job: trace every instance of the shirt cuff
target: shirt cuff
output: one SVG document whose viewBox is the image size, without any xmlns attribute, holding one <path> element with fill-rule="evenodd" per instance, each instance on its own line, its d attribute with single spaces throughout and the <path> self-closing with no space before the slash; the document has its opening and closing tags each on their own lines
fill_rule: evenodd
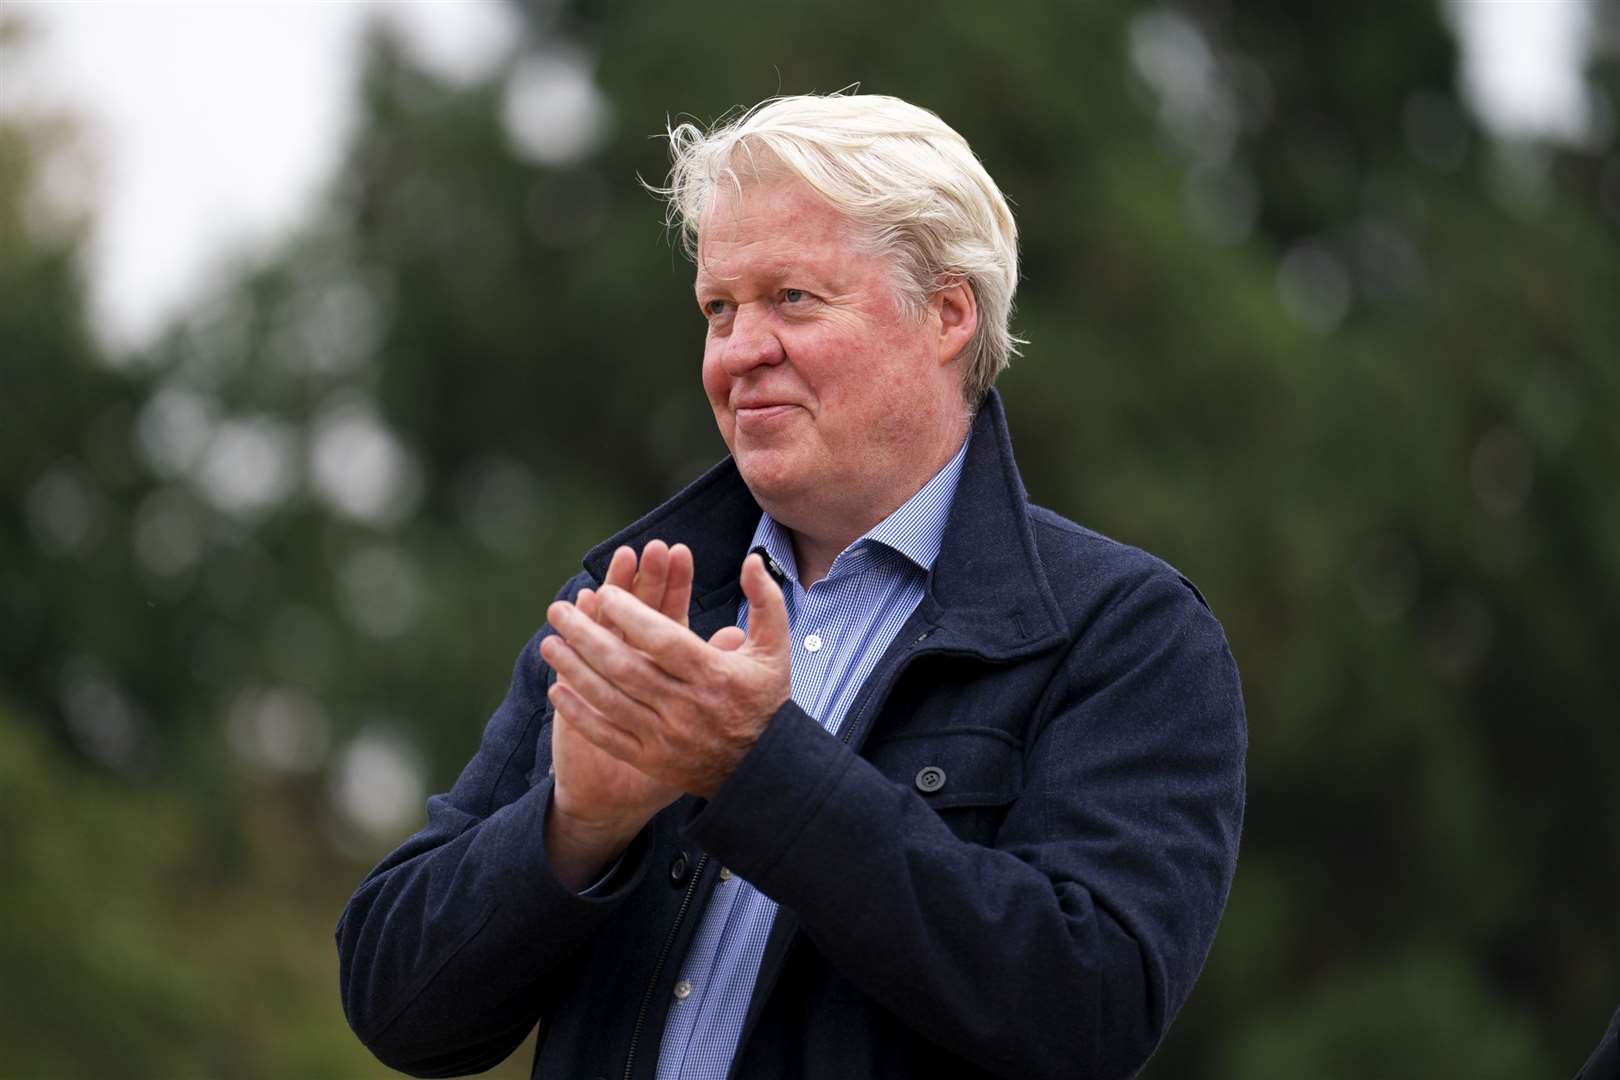
<svg viewBox="0 0 1620 1080">
<path fill-rule="evenodd" d="M 579 892 L 581 897 L 596 897 L 610 892 L 619 885 L 616 880 L 620 875 L 626 860 L 622 853 L 607 871 L 596 881 Z"/>
</svg>

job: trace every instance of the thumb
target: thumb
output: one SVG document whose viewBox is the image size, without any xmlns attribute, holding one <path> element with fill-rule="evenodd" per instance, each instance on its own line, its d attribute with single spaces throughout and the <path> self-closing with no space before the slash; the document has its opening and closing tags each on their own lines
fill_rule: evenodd
<svg viewBox="0 0 1620 1080">
<path fill-rule="evenodd" d="M 715 632 L 709 639 L 709 644 L 725 652 L 737 651 L 745 642 L 745 633 L 738 627 L 733 625 L 723 627 Z"/>
<path fill-rule="evenodd" d="M 789 630 L 784 594 L 765 568 L 763 560 L 756 554 L 750 554 L 744 561 L 741 577 L 743 591 L 749 602 L 747 650 L 783 655 L 790 651 Z"/>
</svg>

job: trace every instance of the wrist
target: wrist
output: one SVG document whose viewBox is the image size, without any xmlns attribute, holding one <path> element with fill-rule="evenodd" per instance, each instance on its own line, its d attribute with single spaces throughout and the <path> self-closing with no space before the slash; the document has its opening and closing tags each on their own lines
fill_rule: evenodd
<svg viewBox="0 0 1620 1080">
<path fill-rule="evenodd" d="M 618 814 L 602 815 L 581 814 L 570 810 L 566 803 L 554 793 L 548 821 L 548 830 L 554 828 L 563 832 L 575 842 L 595 847 L 617 845 L 622 848 L 639 832 L 649 819 L 647 816 Z"/>
<path fill-rule="evenodd" d="M 628 847 L 645 824 L 645 820 L 612 819 L 606 820 L 583 818 L 570 813 L 560 805 L 554 795 L 545 823 L 545 845 L 553 874 L 571 890 L 577 892 L 597 880 Z"/>
</svg>

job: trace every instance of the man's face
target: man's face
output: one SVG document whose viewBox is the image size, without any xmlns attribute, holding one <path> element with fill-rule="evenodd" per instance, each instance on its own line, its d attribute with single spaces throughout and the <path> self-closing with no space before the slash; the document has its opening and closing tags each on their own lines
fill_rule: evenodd
<svg viewBox="0 0 1620 1080">
<path fill-rule="evenodd" d="M 721 434 L 754 496 L 774 518 L 797 531 L 863 531 L 899 506 L 955 451 L 966 431 L 958 365 L 951 361 L 960 337 L 944 333 L 937 299 L 920 316 L 902 307 L 887 259 L 863 251 L 853 225 L 801 181 L 757 181 L 738 190 L 723 188 L 702 221 L 695 290 L 708 325 L 702 379 Z"/>
</svg>

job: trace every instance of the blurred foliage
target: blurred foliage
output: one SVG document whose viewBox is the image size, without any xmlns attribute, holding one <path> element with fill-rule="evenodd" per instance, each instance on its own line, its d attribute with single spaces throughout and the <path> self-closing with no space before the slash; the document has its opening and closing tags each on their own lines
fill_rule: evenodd
<svg viewBox="0 0 1620 1080">
<path fill-rule="evenodd" d="M 5 852 L 6 884 L 0 891 L 0 1041 L 7 1053 L 0 1076 L 65 1079 L 108 1075 L 169 1078 L 339 1078 L 388 1074 L 356 1043 L 331 1000 L 336 987 L 327 925 L 346 896 L 353 867 L 319 842 L 311 793 L 296 786 L 256 789 L 229 822 L 211 817 L 183 791 L 154 785 L 137 789 L 61 756 L 30 728 L 0 716 L 0 844 Z"/>
<path fill-rule="evenodd" d="M 580 553 L 721 454 L 696 377 L 702 325 L 689 297 L 690 273 L 635 179 L 662 177 L 667 117 L 713 117 L 771 94 L 861 85 L 930 106 L 965 134 L 1016 204 L 1026 265 L 1017 326 L 1033 343 L 1001 382 L 1031 496 L 1075 519 L 1168 557 L 1201 585 L 1225 624 L 1245 677 L 1252 731 L 1249 819 L 1238 881 L 1205 978 L 1146 1075 L 1158 1077 L 1523 1076 L 1573 1072 L 1620 998 L 1620 801 L 1613 796 L 1620 639 L 1620 142 L 1620 57 L 1599 53 L 1587 75 L 1600 106 L 1589 146 L 1493 143 L 1454 96 L 1456 51 L 1436 9 L 1270 4 L 955 6 L 845 3 L 795 9 L 618 2 L 529 5 L 522 58 L 475 86 L 438 81 L 382 32 L 370 43 L 354 139 L 326 198 L 299 235 L 225 273 L 189 316 L 140 354 L 107 356 L 89 331 L 79 257 L 90 221 L 49 197 L 74 133 L 60 118 L 0 117 L 0 689 L 1 1041 L 18 1076 L 381 1076 L 341 1025 L 329 932 L 348 890 L 470 754 L 519 648 Z M 1616 4 L 1605 3 L 1594 35 L 1613 38 Z"/>
</svg>

